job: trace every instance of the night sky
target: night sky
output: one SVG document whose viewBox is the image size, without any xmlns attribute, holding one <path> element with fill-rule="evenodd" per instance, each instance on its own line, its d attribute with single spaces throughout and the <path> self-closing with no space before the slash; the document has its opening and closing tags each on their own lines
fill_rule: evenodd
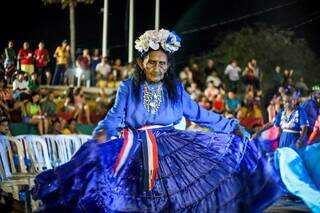
<svg viewBox="0 0 320 213">
<path fill-rule="evenodd" d="M 257 22 L 280 26 L 283 30 L 304 22 L 308 22 L 294 29 L 298 37 L 306 39 L 313 50 L 320 56 L 320 7 L 316 5 L 316 1 L 306 0 L 295 1 L 287 0 L 225 0 L 221 1 L 211 0 L 161 0 L 161 10 L 160 27 L 174 29 L 179 33 L 184 31 L 197 28 L 243 16 L 265 9 L 290 2 L 295 2 L 290 6 L 232 23 L 189 34 L 182 34 L 184 48 L 188 48 L 190 43 L 199 41 L 198 48 L 189 50 L 198 55 L 202 50 L 215 47 L 213 40 L 217 34 L 238 30 L 242 27 L 251 25 Z M 14 40 L 16 49 L 20 48 L 24 40 L 30 41 L 32 50 L 36 48 L 37 43 L 41 40 L 45 41 L 51 54 L 63 39 L 69 39 L 69 20 L 68 9 L 61 10 L 61 5 L 45 5 L 39 0 L 9 0 L 1 3 L 0 14 L 2 20 L 0 38 L 0 48 L 3 49 L 9 39 Z M 103 0 L 96 0 L 93 5 L 85 5 L 79 4 L 76 12 L 77 44 L 78 48 L 100 48 L 102 33 L 102 16 L 101 9 L 103 5 Z M 111 57 L 120 57 L 126 61 L 126 52 L 128 25 L 128 5 L 127 0 L 109 0 L 109 25 L 108 42 Z M 152 29 L 154 24 L 154 0 L 135 0 L 135 38 L 147 29 Z"/>
</svg>

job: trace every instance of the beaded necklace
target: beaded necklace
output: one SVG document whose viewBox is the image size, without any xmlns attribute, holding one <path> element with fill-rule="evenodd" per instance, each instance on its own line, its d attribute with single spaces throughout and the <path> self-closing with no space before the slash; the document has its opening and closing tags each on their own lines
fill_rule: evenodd
<svg viewBox="0 0 320 213">
<path fill-rule="evenodd" d="M 143 103 L 145 108 L 149 113 L 154 114 L 157 112 L 160 106 L 162 99 L 162 83 L 157 84 L 153 85 L 149 85 L 145 80 L 144 84 L 144 88 Z"/>
</svg>

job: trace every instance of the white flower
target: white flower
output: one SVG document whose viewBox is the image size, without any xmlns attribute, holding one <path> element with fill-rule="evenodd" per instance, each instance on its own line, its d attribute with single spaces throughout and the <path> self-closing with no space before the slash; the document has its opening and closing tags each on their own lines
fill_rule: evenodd
<svg viewBox="0 0 320 213">
<path fill-rule="evenodd" d="M 156 30 L 151 30 L 147 31 L 142 35 L 135 41 L 135 47 L 140 53 L 144 53 L 148 51 L 150 47 L 152 50 L 157 50 L 161 47 L 160 46 L 166 51 L 170 53 L 177 51 L 181 45 L 180 46 L 180 41 L 181 41 L 180 37 L 173 32 L 168 32 L 170 31 L 162 29 L 158 31 Z"/>
</svg>

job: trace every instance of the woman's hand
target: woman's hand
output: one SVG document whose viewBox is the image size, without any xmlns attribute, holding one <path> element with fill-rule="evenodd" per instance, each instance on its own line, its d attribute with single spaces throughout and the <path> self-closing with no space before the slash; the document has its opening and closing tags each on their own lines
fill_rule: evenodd
<svg viewBox="0 0 320 213">
<path fill-rule="evenodd" d="M 107 135 L 105 130 L 102 129 L 100 130 L 95 134 L 93 138 L 98 142 L 96 143 L 104 143 L 107 139 Z"/>
<path fill-rule="evenodd" d="M 296 143 L 297 148 L 302 148 L 304 145 L 303 139 L 299 138 Z"/>
</svg>

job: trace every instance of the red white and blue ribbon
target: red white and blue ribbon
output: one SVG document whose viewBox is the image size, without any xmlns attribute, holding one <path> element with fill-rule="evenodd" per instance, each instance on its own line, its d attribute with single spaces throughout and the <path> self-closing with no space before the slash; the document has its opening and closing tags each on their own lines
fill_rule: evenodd
<svg viewBox="0 0 320 213">
<path fill-rule="evenodd" d="M 159 164 L 158 159 L 158 153 L 157 142 L 153 133 L 150 129 L 148 129 L 144 131 L 142 138 L 142 151 L 143 155 L 144 175 L 144 186 L 150 190 L 151 191 L 155 185 L 155 181 L 157 177 Z"/>
<path fill-rule="evenodd" d="M 124 139 L 123 144 L 121 148 L 120 152 L 117 157 L 117 159 L 113 168 L 113 172 L 115 176 L 116 176 L 127 160 L 131 149 L 133 145 L 134 137 L 133 131 L 127 128 L 125 129 L 124 130 Z"/>
<path fill-rule="evenodd" d="M 158 156 L 158 151 L 157 142 L 155 137 L 151 129 L 159 127 L 157 126 L 149 126 L 138 129 L 138 131 L 141 131 L 141 145 L 143 160 L 143 179 L 144 183 L 143 184 L 145 188 L 151 191 L 154 187 L 156 178 L 157 178 L 159 165 Z M 135 135 L 131 129 L 126 128 L 124 131 L 124 141 L 113 168 L 113 172 L 115 176 L 117 176 L 122 167 L 126 164 L 130 152 L 136 139 Z"/>
</svg>

